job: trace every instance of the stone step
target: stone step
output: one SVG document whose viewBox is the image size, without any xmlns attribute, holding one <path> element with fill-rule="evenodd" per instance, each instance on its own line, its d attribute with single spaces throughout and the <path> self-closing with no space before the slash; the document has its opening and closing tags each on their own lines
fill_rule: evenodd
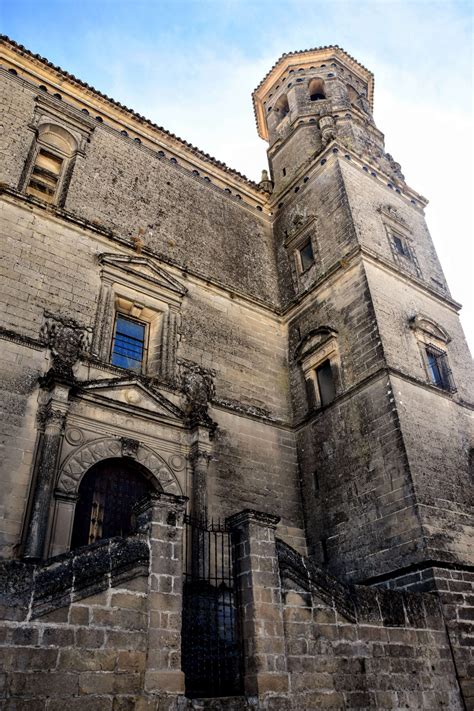
<svg viewBox="0 0 474 711">
<path fill-rule="evenodd" d="M 185 708 L 189 710 L 193 709 L 196 711 L 248 711 L 256 708 L 246 697 L 240 696 L 238 697 L 219 697 L 203 699 L 189 699 L 186 707 Z"/>
</svg>

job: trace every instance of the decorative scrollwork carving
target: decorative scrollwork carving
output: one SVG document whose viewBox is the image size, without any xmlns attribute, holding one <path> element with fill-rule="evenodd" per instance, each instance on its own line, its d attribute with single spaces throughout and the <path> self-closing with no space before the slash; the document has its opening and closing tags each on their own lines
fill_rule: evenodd
<svg viewBox="0 0 474 711">
<path fill-rule="evenodd" d="M 136 458 L 140 444 L 138 440 L 131 438 L 122 437 L 120 441 L 121 441 L 121 448 L 122 456 Z"/>
<path fill-rule="evenodd" d="M 62 466 L 56 490 L 61 493 L 77 493 L 82 476 L 93 465 L 105 459 L 123 456 L 123 439 L 110 437 L 92 441 L 75 450 L 69 457 Z M 181 495 L 182 491 L 172 471 L 162 458 L 145 445 L 138 443 L 134 459 L 141 464 L 152 474 L 161 490 L 174 495 Z"/>
<path fill-rule="evenodd" d="M 191 426 L 202 424 L 215 429 L 215 424 L 210 417 L 208 411 L 209 401 L 215 396 L 215 388 L 214 383 L 215 371 L 208 370 L 196 363 L 189 361 L 180 361 L 181 371 L 181 386 L 186 399 L 185 412 L 188 423 Z"/>
<path fill-rule="evenodd" d="M 45 320 L 40 333 L 41 340 L 47 345 L 51 352 L 52 358 L 52 367 L 48 375 L 56 377 L 72 382 L 73 378 L 72 368 L 82 352 L 89 351 L 92 329 L 81 326 L 71 319 L 65 319 L 45 312 Z"/>
</svg>

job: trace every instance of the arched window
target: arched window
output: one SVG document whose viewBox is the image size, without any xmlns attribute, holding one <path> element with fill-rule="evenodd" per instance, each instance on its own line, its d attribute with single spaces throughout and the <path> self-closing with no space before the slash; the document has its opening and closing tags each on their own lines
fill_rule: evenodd
<svg viewBox="0 0 474 711">
<path fill-rule="evenodd" d="M 347 87 L 348 96 L 349 100 L 352 105 L 359 106 L 359 94 L 353 86 L 349 85 Z"/>
<path fill-rule="evenodd" d="M 48 123 L 40 125 L 33 149 L 32 164 L 26 183 L 26 193 L 32 195 L 50 203 L 57 203 L 61 188 L 68 166 L 71 162 L 77 150 L 77 142 L 69 132 L 57 125 Z"/>
<path fill-rule="evenodd" d="M 278 100 L 275 104 L 274 111 L 279 114 L 280 120 L 289 113 L 289 106 L 287 97 L 284 93 Z"/>
<path fill-rule="evenodd" d="M 79 498 L 76 506 L 71 545 L 71 549 L 90 544 L 98 540 L 127 535 L 132 532 L 132 507 L 154 489 L 147 475 L 147 470 L 134 460 L 125 458 L 112 458 L 97 463 L 86 472 L 79 487 Z"/>
<path fill-rule="evenodd" d="M 309 82 L 308 89 L 311 101 L 315 101 L 322 100 L 326 98 L 324 86 L 324 81 L 319 78 L 314 78 Z"/>
</svg>

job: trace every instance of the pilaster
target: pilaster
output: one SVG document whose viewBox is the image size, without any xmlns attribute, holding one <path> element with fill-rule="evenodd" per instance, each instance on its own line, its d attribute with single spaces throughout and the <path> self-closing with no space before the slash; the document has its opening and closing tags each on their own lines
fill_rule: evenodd
<svg viewBox="0 0 474 711">
<path fill-rule="evenodd" d="M 38 559 L 43 558 L 53 491 L 56 478 L 59 455 L 68 408 L 68 398 L 70 386 L 63 384 L 55 384 L 50 391 L 47 403 L 41 406 L 38 415 L 38 423 L 42 431 L 39 438 L 37 454 L 37 469 L 27 531 L 23 553 L 23 557 L 29 559 Z"/>
</svg>

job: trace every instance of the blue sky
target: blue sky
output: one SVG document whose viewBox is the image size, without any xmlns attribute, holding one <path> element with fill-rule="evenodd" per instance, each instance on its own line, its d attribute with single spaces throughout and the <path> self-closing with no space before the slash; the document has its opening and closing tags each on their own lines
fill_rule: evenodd
<svg viewBox="0 0 474 711">
<path fill-rule="evenodd" d="M 472 3 L 467 1 L 343 0 L 194 0 L 85 0 L 74 2 L 70 0 L 3 0 L 0 6 L 0 29 L 12 38 L 256 180 L 266 164 L 265 145 L 256 135 L 250 93 L 282 52 L 337 43 L 375 73 L 375 120 L 385 134 L 387 149 L 401 165 L 409 184 L 428 198 L 427 220 L 454 297 L 464 304 L 463 320 L 472 348 L 474 344 L 472 217 L 473 176 L 472 171 Z"/>
</svg>

